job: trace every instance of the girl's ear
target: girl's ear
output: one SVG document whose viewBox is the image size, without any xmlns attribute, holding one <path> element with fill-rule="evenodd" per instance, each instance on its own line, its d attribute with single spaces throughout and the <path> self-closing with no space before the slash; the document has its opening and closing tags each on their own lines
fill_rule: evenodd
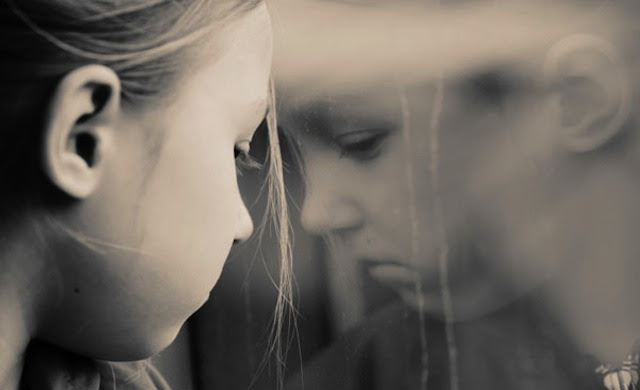
<svg viewBox="0 0 640 390">
<path fill-rule="evenodd" d="M 555 44 L 547 54 L 544 69 L 546 82 L 557 87 L 552 89 L 553 104 L 557 114 L 556 120 L 559 130 L 559 143 L 566 149 L 577 152 L 584 152 L 594 150 L 605 144 L 622 130 L 630 115 L 632 95 L 629 73 L 624 61 L 616 48 L 604 39 L 589 34 L 577 34 L 566 38 Z"/>
<path fill-rule="evenodd" d="M 104 165 L 104 156 L 108 153 L 113 135 L 120 115 L 120 80 L 113 70 L 101 65 L 89 65 L 75 69 L 64 77 L 58 84 L 51 100 L 44 126 L 43 162 L 45 172 L 53 184 L 67 194 L 75 198 L 84 198 L 90 196 L 98 186 Z"/>
</svg>

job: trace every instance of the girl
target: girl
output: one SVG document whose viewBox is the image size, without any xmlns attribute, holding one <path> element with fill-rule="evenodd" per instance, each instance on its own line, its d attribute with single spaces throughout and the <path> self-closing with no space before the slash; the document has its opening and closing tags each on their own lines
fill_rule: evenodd
<svg viewBox="0 0 640 390">
<path fill-rule="evenodd" d="M 252 233 L 252 223 L 237 188 L 236 170 L 248 153 L 254 130 L 263 119 L 268 106 L 271 53 L 270 17 L 261 1 L 149 0 L 136 2 L 61 0 L 0 1 L 0 122 L 0 179 L 3 185 L 0 197 L 0 387 L 4 389 L 99 388 L 115 385 L 116 365 L 98 368 L 74 355 L 103 360 L 124 361 L 147 358 L 169 345 L 186 319 L 206 301 L 220 274 L 231 245 L 246 239 Z M 279 153 L 271 116 L 271 188 L 279 222 L 284 220 Z M 24 352 L 34 339 L 49 345 L 35 353 Z M 47 376 L 38 371 L 39 366 L 47 367 Z M 280 313 L 284 299 L 281 295 L 277 306 Z M 162 387 L 162 381 L 156 378 L 154 386 Z M 140 387 L 149 388 L 149 382 L 141 382 Z"/>
<path fill-rule="evenodd" d="M 306 194 L 302 207 L 302 224 L 310 231 L 328 237 L 336 258 L 328 260 L 337 276 L 351 269 L 360 279 L 395 292 L 407 306 L 376 314 L 315 365 L 324 375 L 306 371 L 305 378 L 323 377 L 317 388 L 490 389 L 631 389 L 638 385 L 640 311 L 637 306 L 640 215 L 637 205 L 640 189 L 638 178 L 638 115 L 633 109 L 639 92 L 637 34 L 633 18 L 637 9 L 604 4 L 525 2 L 471 2 L 432 9 L 381 9 L 314 4 L 317 22 L 329 15 L 342 15 L 324 35 L 306 35 L 296 30 L 325 31 L 301 15 L 282 23 L 284 50 L 277 63 L 278 83 L 283 93 L 281 123 L 298 139 L 305 165 Z M 358 294 L 351 283 L 339 296 L 341 303 Z M 291 48 L 308 48 L 308 57 Z M 328 43 L 340 36 L 338 47 Z"/>
</svg>

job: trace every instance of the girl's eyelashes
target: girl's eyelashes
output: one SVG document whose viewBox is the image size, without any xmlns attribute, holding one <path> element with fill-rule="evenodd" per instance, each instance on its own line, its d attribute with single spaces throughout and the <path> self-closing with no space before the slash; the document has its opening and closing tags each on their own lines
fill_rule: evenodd
<svg viewBox="0 0 640 390">
<path fill-rule="evenodd" d="M 250 150 L 250 141 L 240 141 L 234 148 L 234 156 L 236 163 L 236 174 L 241 176 L 244 171 L 252 169 L 260 169 L 261 165 L 249 154 Z"/>
<path fill-rule="evenodd" d="M 334 137 L 334 142 L 340 153 L 340 158 L 348 158 L 359 161 L 366 161 L 371 160 L 379 156 L 383 148 L 384 142 L 388 137 L 390 132 L 388 129 L 366 129 L 353 131 Z"/>
<path fill-rule="evenodd" d="M 234 158 L 237 159 L 244 154 L 244 155 L 248 155 L 250 151 L 250 141 L 245 140 L 239 142 L 235 144 L 234 149 Z"/>
</svg>

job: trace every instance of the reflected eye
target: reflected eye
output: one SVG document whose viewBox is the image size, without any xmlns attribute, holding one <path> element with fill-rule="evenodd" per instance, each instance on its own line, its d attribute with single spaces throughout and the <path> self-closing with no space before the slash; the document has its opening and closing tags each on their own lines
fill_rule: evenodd
<svg viewBox="0 0 640 390">
<path fill-rule="evenodd" d="M 380 155 L 384 141 L 388 138 L 390 131 L 386 129 L 365 129 L 355 131 L 335 137 L 334 141 L 340 152 L 340 158 L 345 157 L 361 161 L 372 160 Z"/>
<path fill-rule="evenodd" d="M 236 162 L 236 171 L 237 175 L 241 176 L 243 171 L 251 169 L 258 169 L 262 166 L 254 159 L 249 155 L 250 149 L 250 141 L 241 141 L 235 145 L 234 150 L 234 158 Z"/>
</svg>

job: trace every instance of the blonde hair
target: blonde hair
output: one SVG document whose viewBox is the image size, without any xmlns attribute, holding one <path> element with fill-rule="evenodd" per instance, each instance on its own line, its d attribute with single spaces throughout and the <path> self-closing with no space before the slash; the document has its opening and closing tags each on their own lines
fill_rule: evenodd
<svg viewBox="0 0 640 390">
<path fill-rule="evenodd" d="M 275 89 L 272 81 L 270 88 L 270 100 L 271 108 L 267 115 L 267 126 L 270 149 L 269 154 L 269 164 L 267 176 L 268 205 L 263 223 L 271 219 L 278 238 L 279 246 L 279 254 L 281 259 L 279 277 L 277 289 L 277 298 L 273 322 L 271 327 L 269 353 L 276 355 L 277 385 L 279 389 L 284 388 L 284 370 L 286 366 L 286 358 L 288 342 L 283 343 L 282 335 L 285 330 L 289 331 L 289 325 L 293 322 L 294 332 L 297 332 L 293 310 L 293 287 L 292 254 L 289 219 L 287 204 L 286 191 L 284 184 L 284 174 L 277 123 Z"/>
</svg>

